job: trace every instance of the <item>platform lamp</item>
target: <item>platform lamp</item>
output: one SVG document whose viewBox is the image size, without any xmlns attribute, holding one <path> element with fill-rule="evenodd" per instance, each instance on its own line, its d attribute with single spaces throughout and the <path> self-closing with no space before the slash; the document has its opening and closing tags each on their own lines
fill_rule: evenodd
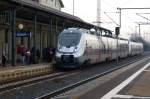
<svg viewBox="0 0 150 99">
<path fill-rule="evenodd" d="M 23 24 L 19 24 L 18 27 L 21 31 L 24 27 L 24 25 Z"/>
<path fill-rule="evenodd" d="M 22 24 L 18 24 L 18 28 L 20 31 L 21 33 L 23 31 L 24 25 Z M 21 46 L 24 42 L 23 41 L 23 37 L 21 37 Z"/>
</svg>

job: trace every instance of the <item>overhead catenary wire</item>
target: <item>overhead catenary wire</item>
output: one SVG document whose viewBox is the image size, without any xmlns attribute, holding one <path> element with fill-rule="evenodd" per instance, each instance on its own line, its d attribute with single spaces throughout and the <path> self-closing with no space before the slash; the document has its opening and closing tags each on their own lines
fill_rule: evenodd
<svg viewBox="0 0 150 99">
<path fill-rule="evenodd" d="M 114 18 L 113 20 L 106 12 L 103 13 L 114 23 L 118 26 L 120 25 L 115 21 L 114 22 Z"/>
<path fill-rule="evenodd" d="M 150 21 L 150 19 L 141 15 L 141 13 L 137 13 L 135 14 L 147 20 L 148 21 Z M 149 14 L 150 14 L 150 13 L 149 12 Z"/>
</svg>

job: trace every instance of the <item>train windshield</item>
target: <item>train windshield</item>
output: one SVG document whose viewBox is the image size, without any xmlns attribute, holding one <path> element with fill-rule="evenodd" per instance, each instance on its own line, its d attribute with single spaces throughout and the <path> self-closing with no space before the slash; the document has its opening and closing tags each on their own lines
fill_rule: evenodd
<svg viewBox="0 0 150 99">
<path fill-rule="evenodd" d="M 81 34 L 79 33 L 62 33 L 59 38 L 59 44 L 62 46 L 70 47 L 73 46 L 77 46 L 80 40 L 81 36 Z"/>
</svg>

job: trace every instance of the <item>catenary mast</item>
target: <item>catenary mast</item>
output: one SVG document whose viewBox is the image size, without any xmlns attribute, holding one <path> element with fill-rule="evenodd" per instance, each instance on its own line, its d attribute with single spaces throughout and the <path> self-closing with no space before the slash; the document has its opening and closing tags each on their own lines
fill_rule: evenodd
<svg viewBox="0 0 150 99">
<path fill-rule="evenodd" d="M 101 0 L 97 0 L 97 26 L 101 26 Z"/>
</svg>

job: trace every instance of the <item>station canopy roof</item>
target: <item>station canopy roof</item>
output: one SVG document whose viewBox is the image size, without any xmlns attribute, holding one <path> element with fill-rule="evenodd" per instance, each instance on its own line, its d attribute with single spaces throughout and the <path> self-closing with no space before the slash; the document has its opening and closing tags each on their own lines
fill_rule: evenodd
<svg viewBox="0 0 150 99">
<path fill-rule="evenodd" d="M 46 23 L 47 21 L 50 17 L 54 17 L 57 18 L 55 17 L 62 19 L 66 21 L 66 20 L 70 20 L 69 22 L 73 21 L 74 22 L 78 24 L 84 25 L 88 27 L 89 28 L 95 27 L 97 28 L 101 28 L 105 30 L 107 30 L 107 29 L 100 27 L 98 27 L 90 23 L 85 22 L 85 21 L 80 18 L 76 16 L 74 16 L 70 14 L 48 7 L 44 6 L 40 4 L 30 0 L 0 0 L 0 7 L 1 11 L 2 9 L 15 8 L 16 8 L 17 14 L 17 16 L 22 17 L 20 18 L 33 19 L 34 14 L 36 14 L 36 12 L 39 16 L 38 15 L 39 19 L 37 20 L 42 21 L 43 21 L 44 18 Z"/>
<path fill-rule="evenodd" d="M 56 15 L 57 16 L 67 18 L 71 20 L 74 20 L 83 22 L 83 20 L 78 17 L 74 16 L 69 14 L 55 9 L 48 7 L 42 5 L 33 1 L 29 0 L 9 0 L 15 3 L 20 4 L 23 6 L 27 6 L 37 10 L 43 11 L 47 13 Z"/>
</svg>

